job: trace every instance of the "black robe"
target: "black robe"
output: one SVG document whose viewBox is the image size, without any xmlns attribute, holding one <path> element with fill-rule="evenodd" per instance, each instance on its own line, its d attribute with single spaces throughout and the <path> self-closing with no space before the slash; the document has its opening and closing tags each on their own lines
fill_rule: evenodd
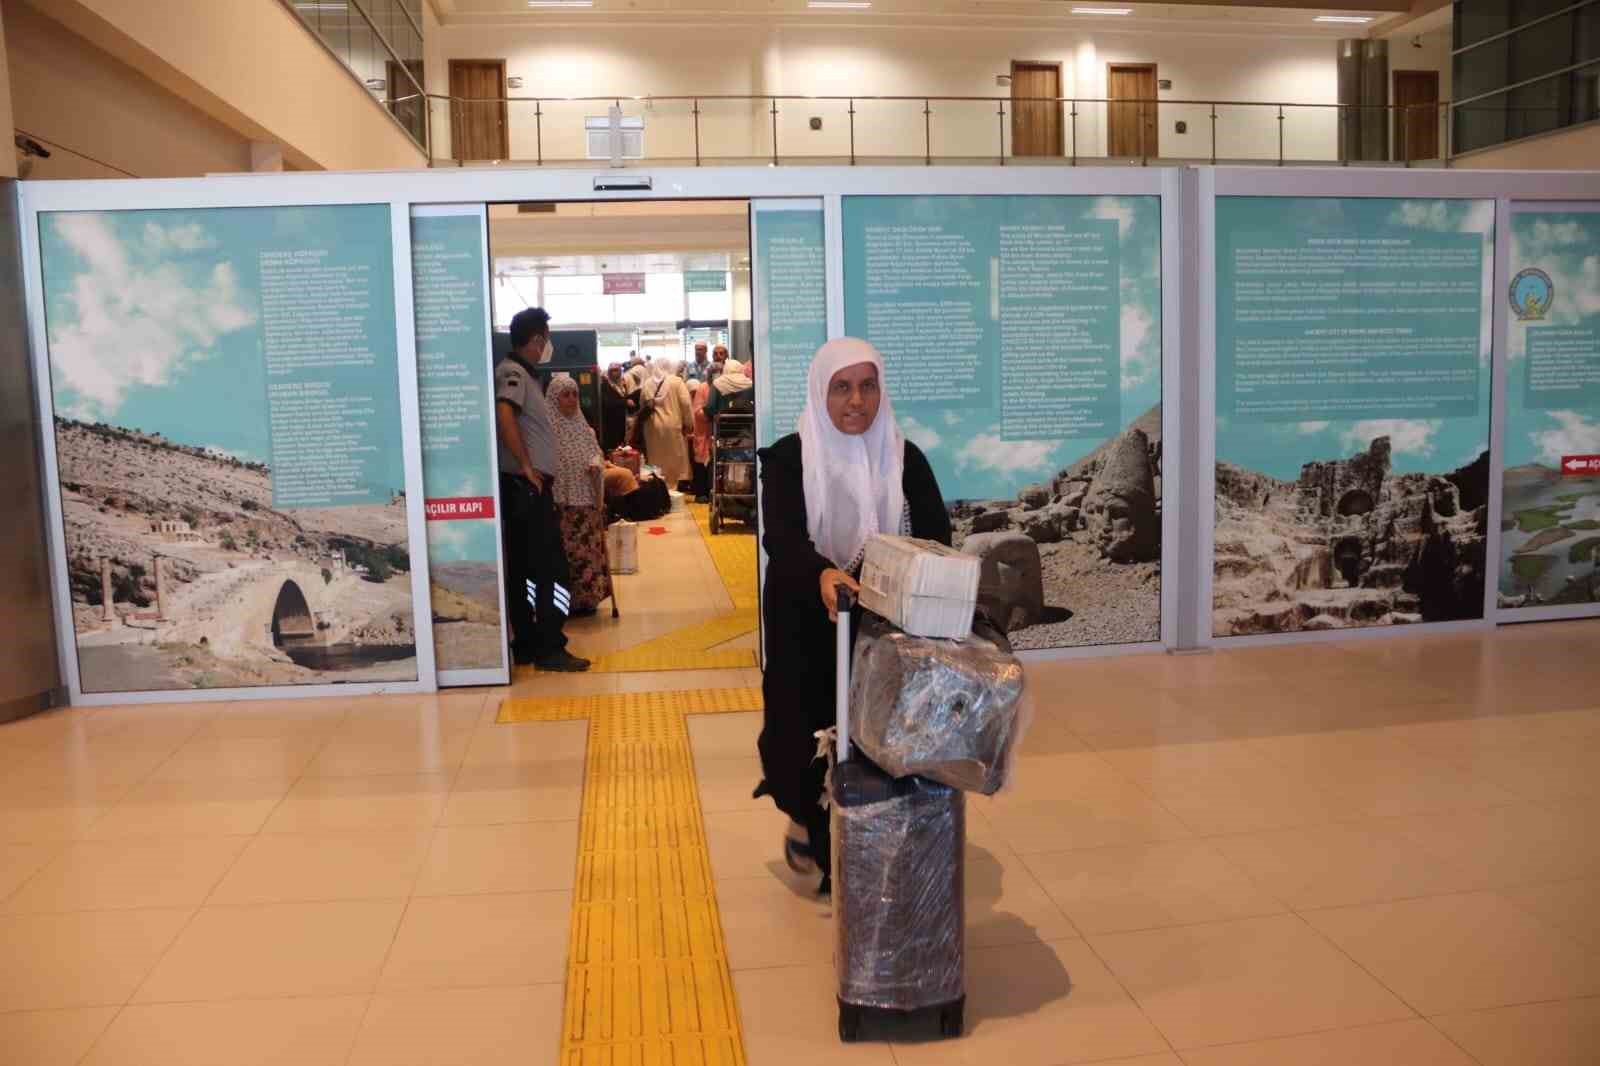
<svg viewBox="0 0 1600 1066">
<path fill-rule="evenodd" d="M 819 806 L 826 764 L 816 756 L 816 732 L 834 724 L 835 629 L 820 598 L 820 576 L 834 564 L 817 552 L 808 534 L 800 436 L 792 433 L 759 453 L 762 488 L 761 532 L 768 559 L 762 594 L 763 636 L 766 654 L 763 684 L 765 710 L 759 745 L 764 778 L 755 794 L 770 795 L 781 810 L 807 828 L 821 867 L 829 868 L 827 813 Z M 949 545 L 952 539 L 951 521 L 931 467 L 920 449 L 906 441 L 902 485 L 910 513 L 911 535 Z"/>
</svg>

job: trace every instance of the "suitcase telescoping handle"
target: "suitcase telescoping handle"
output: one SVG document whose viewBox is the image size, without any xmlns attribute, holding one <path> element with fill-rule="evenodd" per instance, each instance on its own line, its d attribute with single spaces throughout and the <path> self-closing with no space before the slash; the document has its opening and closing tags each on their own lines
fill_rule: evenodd
<svg viewBox="0 0 1600 1066">
<path fill-rule="evenodd" d="M 848 760 L 850 751 L 849 724 L 849 704 L 851 657 L 851 614 L 855 604 L 855 595 L 851 590 L 841 585 L 836 587 L 837 605 L 836 652 L 836 760 L 841 763 Z"/>
</svg>

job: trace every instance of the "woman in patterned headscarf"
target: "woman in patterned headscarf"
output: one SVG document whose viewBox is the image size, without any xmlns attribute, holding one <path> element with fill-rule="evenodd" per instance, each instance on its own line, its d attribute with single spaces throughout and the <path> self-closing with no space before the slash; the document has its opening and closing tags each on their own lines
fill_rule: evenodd
<svg viewBox="0 0 1600 1066">
<path fill-rule="evenodd" d="M 594 614 L 599 604 L 612 593 L 605 544 L 604 500 L 603 484 L 604 462 L 594 431 L 581 413 L 577 384 L 568 374 L 554 374 L 545 393 L 555 431 L 557 466 L 553 489 L 572 578 L 571 616 L 578 617 Z"/>
</svg>

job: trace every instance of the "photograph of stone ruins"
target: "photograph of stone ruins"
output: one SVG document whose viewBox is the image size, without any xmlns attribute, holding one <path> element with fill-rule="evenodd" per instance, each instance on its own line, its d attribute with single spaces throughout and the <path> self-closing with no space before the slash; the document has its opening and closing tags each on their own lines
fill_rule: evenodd
<svg viewBox="0 0 1600 1066">
<path fill-rule="evenodd" d="M 137 430 L 56 419 L 56 435 L 66 544 L 81 685 L 86 693 L 415 679 L 416 665 L 405 499 L 398 492 L 389 505 L 279 511 L 273 509 L 270 472 L 265 465 L 178 444 Z"/>
<path fill-rule="evenodd" d="M 1217 463 L 1213 623 L 1216 636 L 1312 631 L 1480 618 L 1483 614 L 1489 465 L 1487 451 L 1467 466 L 1445 474 L 1391 472 L 1391 439 L 1378 436 L 1364 452 L 1347 459 L 1305 463 L 1297 481 L 1283 481 L 1227 463 Z"/>
<path fill-rule="evenodd" d="M 1161 553 L 1161 409 L 1158 404 L 1132 422 L 1122 433 L 1045 482 L 1025 487 L 1014 500 L 956 501 L 950 507 L 956 547 L 984 558 L 979 602 L 992 619 L 1006 628 L 1014 648 L 1029 649 L 1156 641 L 1160 638 Z"/>
</svg>

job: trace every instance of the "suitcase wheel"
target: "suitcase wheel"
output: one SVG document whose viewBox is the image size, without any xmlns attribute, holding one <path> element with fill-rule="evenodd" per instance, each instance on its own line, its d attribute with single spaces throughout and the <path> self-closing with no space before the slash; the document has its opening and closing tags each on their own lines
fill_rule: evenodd
<svg viewBox="0 0 1600 1066">
<path fill-rule="evenodd" d="M 840 1041 L 846 1043 L 855 1043 L 860 1037 L 861 1010 L 840 1003 L 838 1024 Z"/>
<path fill-rule="evenodd" d="M 964 1004 L 957 1004 L 940 1010 L 940 1032 L 943 1037 L 952 1038 L 957 1038 L 963 1035 L 964 1029 Z"/>
</svg>

